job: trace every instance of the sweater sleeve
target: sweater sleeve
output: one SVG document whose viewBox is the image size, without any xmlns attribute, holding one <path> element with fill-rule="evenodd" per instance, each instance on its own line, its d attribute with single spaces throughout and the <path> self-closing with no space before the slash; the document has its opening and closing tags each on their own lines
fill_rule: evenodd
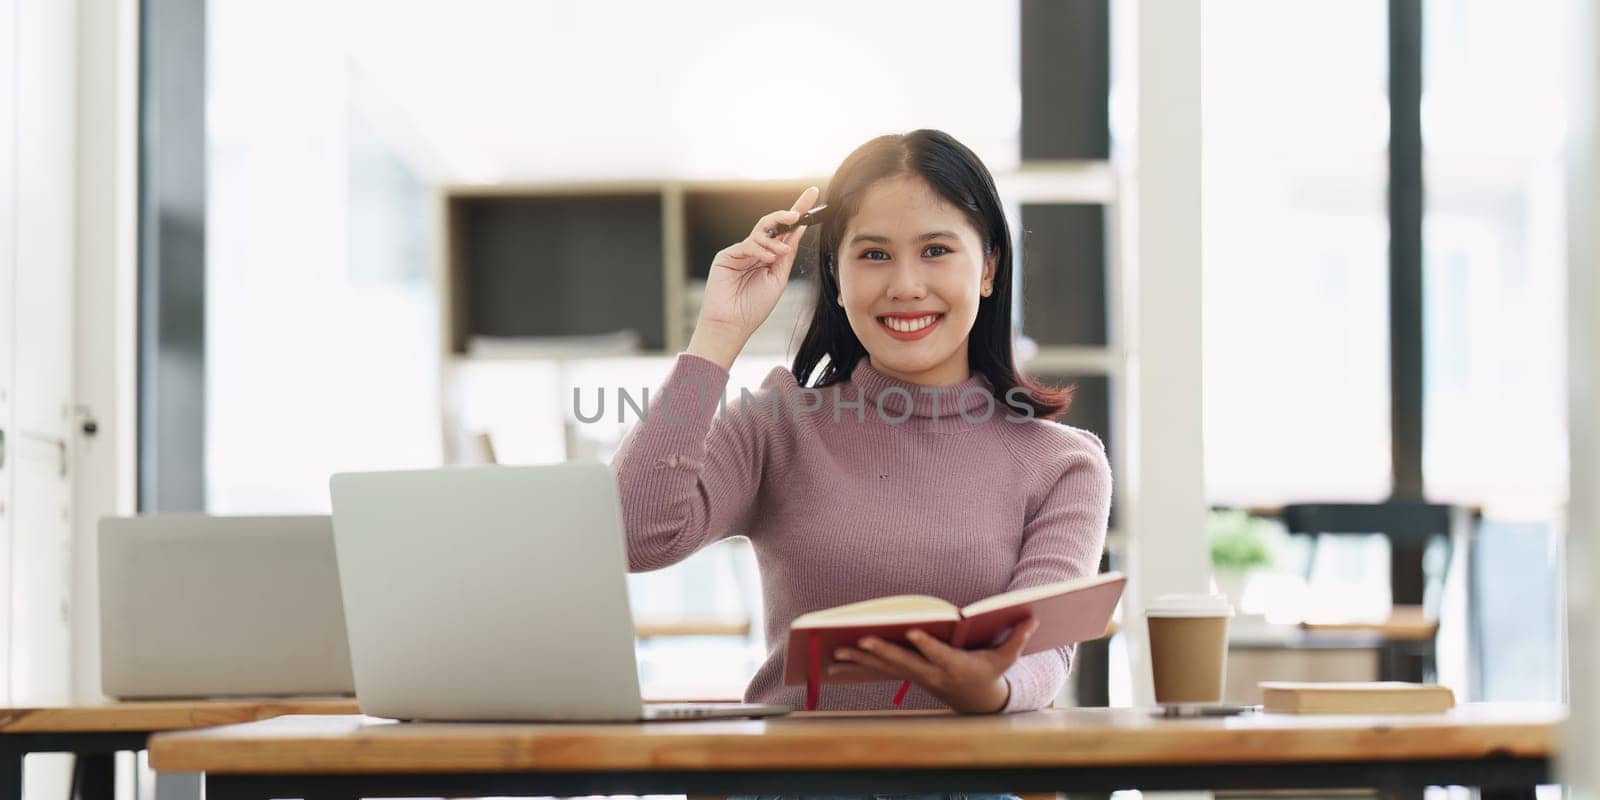
<svg viewBox="0 0 1600 800">
<path fill-rule="evenodd" d="M 747 531 L 760 482 L 764 459 L 760 431 L 754 414 L 719 414 L 730 373 L 714 361 L 685 352 L 679 354 L 659 391 L 649 399 L 643 414 L 623 439 L 610 462 L 621 500 L 630 572 L 649 571 L 676 564 L 712 542 Z"/>
<path fill-rule="evenodd" d="M 1069 429 L 1079 444 L 1066 454 L 1064 470 L 1025 527 L 1019 561 L 1008 590 L 1071 579 L 1097 572 L 1105 542 L 1112 490 L 1112 475 L 1102 442 L 1093 433 L 1079 429 Z M 1004 675 L 1010 693 L 1002 712 L 1035 710 L 1050 705 L 1061 689 L 1069 672 L 1074 646 L 1070 645 L 1021 657 Z"/>
</svg>

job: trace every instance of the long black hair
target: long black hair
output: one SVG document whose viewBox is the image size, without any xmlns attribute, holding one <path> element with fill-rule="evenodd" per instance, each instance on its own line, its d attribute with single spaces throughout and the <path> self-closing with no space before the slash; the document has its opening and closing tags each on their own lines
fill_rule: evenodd
<svg viewBox="0 0 1600 800">
<path fill-rule="evenodd" d="M 793 362 L 792 372 L 801 386 L 823 387 L 848 380 L 854 367 L 866 351 L 851 327 L 844 309 L 834 301 L 840 292 L 837 269 L 840 241 L 868 188 L 881 179 L 904 174 L 917 175 L 947 201 L 963 211 L 982 239 L 985 253 L 996 258 L 992 295 L 980 298 L 978 313 L 968 340 L 969 367 L 987 377 L 1000 408 L 1030 406 L 1033 416 L 1049 419 L 1068 409 L 1074 387 L 1052 388 L 1034 382 L 1015 367 L 1012 345 L 1012 252 L 1010 231 L 992 176 L 976 154 L 948 134 L 938 130 L 922 129 L 908 133 L 882 135 L 867 142 L 848 155 L 830 180 L 821 201 L 831 206 L 831 219 L 819 228 L 817 251 L 817 292 L 811 322 Z M 829 357 L 813 385 L 812 378 L 824 356 Z M 1007 393 L 1018 386 L 1024 390 L 1009 398 Z"/>
</svg>

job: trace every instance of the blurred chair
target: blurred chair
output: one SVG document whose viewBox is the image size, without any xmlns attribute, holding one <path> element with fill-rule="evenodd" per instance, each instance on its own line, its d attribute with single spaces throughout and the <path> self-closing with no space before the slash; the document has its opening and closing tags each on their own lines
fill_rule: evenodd
<svg viewBox="0 0 1600 800">
<path fill-rule="evenodd" d="M 1449 569 L 1453 547 L 1453 531 L 1461 509 L 1450 505 L 1394 501 L 1374 504 L 1342 503 L 1291 504 L 1283 507 L 1280 514 L 1288 534 L 1310 536 L 1312 545 L 1304 573 L 1309 582 L 1316 562 L 1318 542 L 1322 536 L 1382 534 L 1388 541 L 1390 550 L 1389 581 L 1393 611 L 1389 621 L 1374 625 L 1307 625 L 1310 630 L 1369 631 L 1380 639 L 1380 680 L 1426 681 L 1436 679 L 1436 641 L 1440 605 L 1445 577 Z"/>
</svg>

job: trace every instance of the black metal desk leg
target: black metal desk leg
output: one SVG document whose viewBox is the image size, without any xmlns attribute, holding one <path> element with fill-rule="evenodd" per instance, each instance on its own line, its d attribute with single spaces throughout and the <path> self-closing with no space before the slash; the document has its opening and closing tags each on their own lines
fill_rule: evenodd
<svg viewBox="0 0 1600 800">
<path fill-rule="evenodd" d="M 21 800 L 22 794 L 23 766 L 24 752 L 0 747 L 0 800 Z"/>
<path fill-rule="evenodd" d="M 1505 788 L 1481 788 L 1479 794 L 1481 800 L 1536 800 L 1536 787 L 1518 788 Z"/>
<path fill-rule="evenodd" d="M 1425 796 L 1425 789 L 1401 789 L 1381 790 L 1376 795 L 1382 800 L 1422 800 Z"/>
<path fill-rule="evenodd" d="M 307 800 L 359 800 L 359 796 L 343 789 L 317 786 L 319 782 L 308 778 L 304 783 L 308 785 L 291 792 L 284 793 L 282 786 L 264 789 L 257 780 L 246 779 L 240 780 L 230 776 L 219 776 L 207 774 L 200 778 L 204 784 L 204 799 L 209 800 L 268 800 L 274 797 L 292 797 Z"/>
<path fill-rule="evenodd" d="M 115 753 L 79 753 L 74 756 L 73 796 L 71 800 L 114 800 L 115 786 Z"/>
</svg>

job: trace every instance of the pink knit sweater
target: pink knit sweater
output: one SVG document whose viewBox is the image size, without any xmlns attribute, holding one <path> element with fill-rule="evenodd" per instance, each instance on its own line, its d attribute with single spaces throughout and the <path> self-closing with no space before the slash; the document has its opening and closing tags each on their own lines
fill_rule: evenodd
<svg viewBox="0 0 1600 800">
<path fill-rule="evenodd" d="M 891 594 L 931 594 L 961 606 L 1004 591 L 1090 574 L 1097 569 L 1106 533 L 1112 486 L 1111 474 L 1101 441 L 1090 432 L 1037 418 L 1023 420 L 1021 411 L 994 397 L 988 379 L 977 371 L 963 384 L 938 390 L 886 376 L 861 357 L 847 382 L 819 389 L 802 388 L 788 368 L 771 369 L 757 391 L 725 396 L 729 373 L 716 362 L 680 352 L 667 378 L 618 449 L 610 467 L 618 479 L 632 572 L 671 566 L 718 539 L 748 535 L 758 559 L 763 585 L 768 656 L 746 688 L 745 700 L 803 707 L 804 687 L 782 686 L 781 664 L 789 623 L 804 612 Z M 1024 656 L 1004 675 L 1011 688 L 1006 712 L 1049 706 L 1067 677 L 1072 647 Z M 891 709 L 897 683 L 823 685 L 819 709 Z M 900 708 L 944 708 L 942 701 L 914 686 Z"/>
</svg>

